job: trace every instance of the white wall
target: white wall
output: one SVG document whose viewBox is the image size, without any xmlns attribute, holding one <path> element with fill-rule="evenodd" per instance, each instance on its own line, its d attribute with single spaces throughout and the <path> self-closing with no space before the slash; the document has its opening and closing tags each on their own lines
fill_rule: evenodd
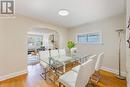
<svg viewBox="0 0 130 87">
<path fill-rule="evenodd" d="M 105 52 L 105 57 L 103 62 L 103 66 L 108 68 L 114 70 L 115 73 L 118 69 L 118 35 L 116 31 L 118 29 L 122 28 L 126 29 L 124 28 L 125 26 L 125 16 L 126 15 L 122 14 L 120 15 L 106 19 L 83 25 L 69 30 L 69 40 L 73 40 L 75 41 L 76 36 L 78 33 L 97 32 L 102 32 L 103 38 L 103 44 L 93 45 L 95 44 L 77 44 L 77 47 L 79 51 L 85 54 L 92 54 L 102 52 L 102 51 Z M 121 56 L 122 60 L 121 59 L 122 63 L 122 71 L 125 72 L 126 70 L 125 63 L 126 59 L 125 54 L 125 31 L 123 36 L 122 40 L 123 39 L 122 45 L 121 49 L 122 47 L 122 52 Z"/>
<path fill-rule="evenodd" d="M 126 42 L 126 59 L 127 63 L 126 61 L 127 73 L 127 82 L 128 80 L 127 84 L 128 82 L 127 87 L 130 87 L 130 48 L 128 48 L 128 44 Z M 126 19 L 127 22 L 126 22 L 128 26 L 128 21 L 130 16 L 130 0 L 127 0 L 127 21 Z M 130 34 L 130 30 L 128 29 L 126 29 L 126 41 L 128 39 Z"/>
<path fill-rule="evenodd" d="M 55 30 L 59 33 L 60 37 L 59 36 L 60 44 L 60 48 L 64 48 L 66 43 L 67 37 L 67 30 L 61 27 L 57 27 L 53 25 L 46 24 L 40 21 L 36 20 L 26 17 L 18 15 L 17 14 L 16 18 L 6 18 L 0 19 L 0 80 L 1 80 L 9 76 L 9 75 L 13 75 L 17 73 L 18 75 L 18 73 L 26 71 L 27 65 L 27 32 L 31 29 L 35 27 L 39 27 L 44 28 Z"/>
</svg>

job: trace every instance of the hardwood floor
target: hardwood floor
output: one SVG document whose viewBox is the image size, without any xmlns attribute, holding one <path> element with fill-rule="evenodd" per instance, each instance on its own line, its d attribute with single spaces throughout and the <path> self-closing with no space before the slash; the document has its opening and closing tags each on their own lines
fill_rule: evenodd
<svg viewBox="0 0 130 87">
<path fill-rule="evenodd" d="M 35 65 L 33 66 L 29 66 L 28 69 L 29 72 L 28 75 L 23 75 L 7 80 L 0 82 L 0 87 L 57 87 L 55 84 L 49 81 L 45 81 L 44 78 L 43 80 L 39 74 L 41 73 L 41 67 L 40 69 L 39 65 Z M 114 74 L 104 71 L 101 71 L 101 75 L 102 77 L 101 81 L 97 84 L 96 83 L 94 87 L 126 87 L 126 80 L 120 80 L 115 77 Z"/>
<path fill-rule="evenodd" d="M 96 86 L 94 87 L 127 87 L 126 84 L 126 80 L 120 80 L 115 77 L 115 74 L 109 73 L 111 72 L 101 71 L 101 75 L 102 77 L 99 83 L 94 85 Z"/>
</svg>

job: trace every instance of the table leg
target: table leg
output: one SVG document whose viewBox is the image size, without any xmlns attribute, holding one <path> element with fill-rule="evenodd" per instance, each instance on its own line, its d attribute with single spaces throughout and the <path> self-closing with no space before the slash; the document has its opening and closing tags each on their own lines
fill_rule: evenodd
<svg viewBox="0 0 130 87">
<path fill-rule="evenodd" d="M 66 64 L 64 63 L 63 69 L 63 73 L 67 72 L 66 71 Z"/>
</svg>

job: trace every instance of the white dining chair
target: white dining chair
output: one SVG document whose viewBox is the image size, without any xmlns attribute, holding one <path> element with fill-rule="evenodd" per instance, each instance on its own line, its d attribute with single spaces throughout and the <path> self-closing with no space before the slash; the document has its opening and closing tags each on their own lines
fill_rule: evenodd
<svg viewBox="0 0 130 87">
<path fill-rule="evenodd" d="M 49 51 L 40 51 L 39 53 L 40 63 L 41 67 L 42 67 L 44 72 L 41 74 L 41 77 L 46 80 L 46 74 L 48 73 L 49 61 Z"/>
<path fill-rule="evenodd" d="M 94 59 L 93 62 L 94 60 L 94 64 L 92 66 L 94 69 L 96 64 L 97 58 L 97 56 L 95 55 L 91 55 L 93 56 L 89 56 L 88 59 L 88 60 L 90 59 Z M 78 73 L 80 68 L 82 64 L 77 66 L 73 68 L 72 67 L 72 71 L 77 72 Z"/>
<path fill-rule="evenodd" d="M 58 82 L 59 80 L 59 86 L 61 86 L 61 84 L 62 84 L 67 87 L 85 87 L 87 83 L 88 82 L 89 82 L 91 76 L 94 72 L 93 73 L 94 69 L 93 67 L 92 69 L 92 66 L 94 62 L 91 58 L 90 60 L 89 60 L 80 66 L 79 72 L 78 73 L 73 71 L 72 70 L 66 73 L 61 76 L 60 75 Z"/>
<path fill-rule="evenodd" d="M 95 67 L 95 72 L 94 77 L 95 75 L 97 81 L 98 83 L 101 77 L 100 72 L 100 70 L 103 62 L 103 58 L 104 52 L 103 52 L 99 54 L 97 60 Z"/>
<path fill-rule="evenodd" d="M 66 52 L 65 49 L 61 49 L 57 50 L 59 51 L 59 56 L 66 56 Z"/>
<path fill-rule="evenodd" d="M 50 51 L 51 55 L 51 57 L 58 57 L 59 55 L 57 48 L 56 50 L 52 50 Z"/>
</svg>

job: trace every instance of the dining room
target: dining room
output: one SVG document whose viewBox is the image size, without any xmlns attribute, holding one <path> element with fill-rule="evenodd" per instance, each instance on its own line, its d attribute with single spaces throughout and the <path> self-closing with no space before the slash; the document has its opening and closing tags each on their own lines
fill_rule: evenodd
<svg viewBox="0 0 130 87">
<path fill-rule="evenodd" d="M 129 53 L 130 43 L 130 36 L 129 32 L 130 28 L 129 7 L 129 2 L 126 0 L 63 0 L 59 0 L 55 1 L 51 0 L 2 0 L 0 3 L 0 19 L 0 58 L 0 87 L 129 87 L 130 75 L 130 67 L 129 61 L 130 57 Z"/>
</svg>

